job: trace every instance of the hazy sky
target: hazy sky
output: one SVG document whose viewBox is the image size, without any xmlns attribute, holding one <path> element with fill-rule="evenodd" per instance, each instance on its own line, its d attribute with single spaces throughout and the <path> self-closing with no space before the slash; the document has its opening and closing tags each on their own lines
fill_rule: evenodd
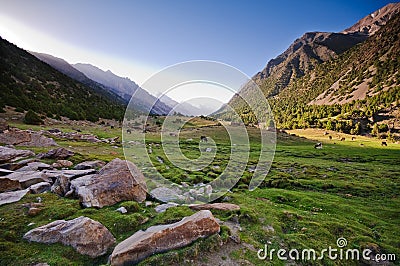
<svg viewBox="0 0 400 266">
<path fill-rule="evenodd" d="M 8 1 L 0 0 L 0 36 L 25 49 L 46 53 L 65 59 L 70 63 L 90 63 L 105 70 L 109 70 L 121 76 L 128 77 L 140 85 L 152 74 L 170 65 L 184 61 L 201 59 L 218 61 L 234 66 L 251 77 L 262 69 L 270 59 L 275 57 L 285 50 L 293 41 L 307 31 L 340 31 L 352 25 L 358 20 L 391 1 L 367 0 L 324 1 L 320 0 L 288 1 L 283 0 L 271 1 L 200 0 L 124 1 L 82 1 L 68 0 L 64 1 L 44 0 L 27 1 L 12 0 Z"/>
</svg>

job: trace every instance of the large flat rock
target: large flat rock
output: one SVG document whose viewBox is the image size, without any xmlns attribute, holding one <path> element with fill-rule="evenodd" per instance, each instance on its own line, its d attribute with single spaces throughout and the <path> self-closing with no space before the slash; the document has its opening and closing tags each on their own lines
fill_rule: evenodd
<svg viewBox="0 0 400 266">
<path fill-rule="evenodd" d="M 17 158 L 21 158 L 33 156 L 35 155 L 34 152 L 27 150 L 19 150 L 3 146 L 0 146 L 0 163 L 5 163 Z"/>
<path fill-rule="evenodd" d="M 100 208 L 106 206 L 110 206 L 121 201 L 128 200 L 133 200 L 139 202 L 146 200 L 146 194 L 147 188 L 144 176 L 133 163 L 123 160 L 117 158 L 106 165 L 99 171 L 99 173 L 91 177 L 90 180 L 84 180 L 87 185 L 79 187 L 79 191 L 77 193 L 83 206 L 88 207 L 96 207 Z"/>
<path fill-rule="evenodd" d="M 138 262 L 151 255 L 182 247 L 190 244 L 199 238 L 203 238 L 219 232 L 220 228 L 219 224 L 209 210 L 203 210 L 183 219 L 176 223 L 164 225 L 153 226 L 144 231 L 139 231 L 116 246 L 110 258 L 111 264 L 116 266 L 125 265 L 130 265 Z"/>
<path fill-rule="evenodd" d="M 94 258 L 105 254 L 110 247 L 114 245 L 115 241 L 114 237 L 105 226 L 98 222 L 89 218 L 81 216 L 75 219 L 67 221 L 63 220 L 58 220 L 43 226 L 31 230 L 25 234 L 23 238 L 29 241 L 50 244 L 59 242 L 60 243 L 71 246 L 80 253 Z"/>
<path fill-rule="evenodd" d="M 22 199 L 29 191 L 29 189 L 24 189 L 26 190 L 21 190 L 9 192 L 0 193 L 0 205 L 16 202 Z"/>
<path fill-rule="evenodd" d="M 52 181 L 47 175 L 42 172 L 34 171 L 24 171 L 22 172 L 15 172 L 6 176 L 6 177 L 3 178 L 7 178 L 11 180 L 18 181 L 21 185 L 21 187 L 25 189 L 28 188 L 32 185 L 42 182 L 47 182 L 52 183 Z M 2 179 L 0 176 L 0 180 Z"/>
</svg>

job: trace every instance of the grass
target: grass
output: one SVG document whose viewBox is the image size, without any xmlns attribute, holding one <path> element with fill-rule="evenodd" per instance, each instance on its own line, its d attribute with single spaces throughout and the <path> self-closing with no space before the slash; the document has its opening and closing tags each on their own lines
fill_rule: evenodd
<svg viewBox="0 0 400 266">
<path fill-rule="evenodd" d="M 318 130 L 298 130 L 289 132 L 298 136 L 279 134 L 275 156 L 270 172 L 260 187 L 253 191 L 248 191 L 247 186 L 252 174 L 246 170 L 239 183 L 227 196 L 229 202 L 240 205 L 241 210 L 233 213 L 213 212 L 216 217 L 222 220 L 230 220 L 237 216 L 241 226 L 240 239 L 255 249 L 242 248 L 223 256 L 239 260 L 245 260 L 255 265 L 286 265 L 275 257 L 272 261 L 258 260 L 256 251 L 267 244 L 269 248 L 294 248 L 298 249 L 313 248 L 318 251 L 329 246 L 336 247 L 336 238 L 345 237 L 348 242 L 347 248 L 372 248 L 381 253 L 392 253 L 400 257 L 400 202 L 398 195 L 400 188 L 400 145 L 389 143 L 387 147 L 381 147 L 380 140 L 361 137 L 351 142 L 351 137 L 340 134 L 346 141 L 332 140 Z M 98 221 L 105 225 L 120 242 L 138 230 L 154 225 L 175 222 L 195 212 L 184 206 L 169 209 L 164 213 L 156 214 L 152 206 L 130 202 L 122 202 L 110 207 L 99 209 L 82 209 L 77 200 L 62 198 L 50 193 L 38 195 L 27 195 L 20 202 L 0 206 L 0 265 L 29 265 L 45 261 L 51 265 L 99 265 L 107 263 L 107 255 L 94 260 L 79 254 L 69 247 L 58 245 L 47 245 L 22 241 L 23 234 L 33 228 L 58 219 L 71 219 L 83 215 Z M 153 144 L 151 158 L 160 173 L 175 182 L 199 183 L 211 181 L 225 169 L 231 148 L 229 138 L 223 127 L 207 127 L 197 120 L 180 133 L 180 147 L 186 157 L 195 158 L 200 156 L 198 139 L 203 135 L 213 139 L 219 149 L 210 166 L 194 171 L 185 171 L 175 168 L 162 150 L 159 133 L 146 134 L 146 142 Z M 190 259 L 201 259 L 201 254 L 218 250 L 218 243 L 227 239 L 227 230 L 225 226 L 219 235 L 198 241 L 185 248 L 153 256 L 143 261 L 140 265 L 190 264 Z M 76 152 L 72 160 L 76 162 L 89 159 L 98 159 L 109 161 L 116 157 L 123 158 L 122 147 L 108 144 L 98 144 L 76 141 L 56 140 L 60 145 Z M 248 165 L 256 165 L 260 140 L 256 129 L 249 129 L 251 150 Z M 27 210 L 21 204 L 35 201 L 37 196 L 42 197 L 45 205 L 41 213 L 33 217 L 27 215 Z M 80 128 L 85 132 L 111 137 L 122 134 L 116 129 L 89 126 Z M 343 265 L 360 264 L 356 261 L 324 260 L 315 262 L 305 261 L 296 264 Z M 122 205 L 131 211 L 124 215 L 114 211 Z M 314 143 L 323 141 L 323 150 L 314 149 Z M 63 130 L 72 130 L 70 126 L 56 126 Z M 163 165 L 156 160 L 157 156 L 164 158 Z M 37 153 L 46 149 L 34 149 Z M 27 126 L 17 124 L 21 129 Z M 399 259 L 393 263 L 399 265 Z"/>
</svg>

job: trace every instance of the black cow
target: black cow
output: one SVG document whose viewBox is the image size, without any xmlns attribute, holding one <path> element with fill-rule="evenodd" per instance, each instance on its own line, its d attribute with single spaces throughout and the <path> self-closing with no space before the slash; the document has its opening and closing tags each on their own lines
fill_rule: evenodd
<svg viewBox="0 0 400 266">
<path fill-rule="evenodd" d="M 383 146 L 387 146 L 387 142 L 386 141 L 382 141 L 381 145 Z"/>
<path fill-rule="evenodd" d="M 318 144 L 317 142 L 314 146 L 315 149 L 322 149 L 322 144 L 320 141 Z"/>
<path fill-rule="evenodd" d="M 206 136 L 201 136 L 200 139 L 201 142 L 207 142 L 208 140 Z"/>
<path fill-rule="evenodd" d="M 127 133 L 130 134 L 132 133 L 131 129 L 127 129 Z"/>
</svg>

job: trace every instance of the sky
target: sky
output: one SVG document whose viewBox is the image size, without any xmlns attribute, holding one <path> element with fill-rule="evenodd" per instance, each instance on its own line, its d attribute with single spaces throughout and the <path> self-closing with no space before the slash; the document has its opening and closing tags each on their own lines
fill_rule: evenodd
<svg viewBox="0 0 400 266">
<path fill-rule="evenodd" d="M 110 70 L 117 75 L 129 78 L 140 85 L 155 73 L 171 65 L 192 60 L 212 60 L 233 66 L 250 77 L 261 71 L 269 60 L 279 55 L 297 38 L 310 31 L 319 31 L 338 32 L 352 25 L 360 19 L 390 2 L 378 0 L 303 0 L 254 1 L 226 0 L 133 0 L 119 1 L 89 0 L 83 1 L 71 0 L 65 1 L 43 0 L 0 0 L 0 36 L 26 50 L 45 53 L 65 59 L 69 63 L 90 63 L 104 70 Z"/>
</svg>

